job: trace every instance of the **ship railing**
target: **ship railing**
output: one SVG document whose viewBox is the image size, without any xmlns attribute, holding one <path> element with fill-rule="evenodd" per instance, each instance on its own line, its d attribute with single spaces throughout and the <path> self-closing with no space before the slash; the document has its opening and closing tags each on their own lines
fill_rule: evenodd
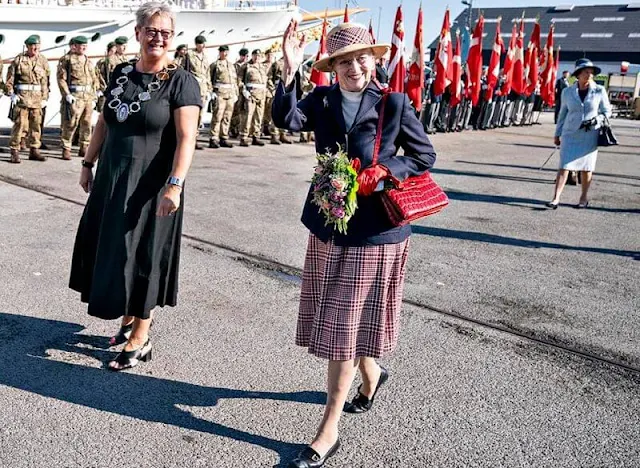
<svg viewBox="0 0 640 468">
<path fill-rule="evenodd" d="M 297 0 L 173 0 L 166 2 L 186 10 L 208 10 L 221 8 L 239 10 L 264 10 L 285 9 L 297 5 Z M 149 0 L 0 0 L 0 4 L 14 4 L 40 6 L 81 6 L 107 8 L 136 8 Z"/>
</svg>

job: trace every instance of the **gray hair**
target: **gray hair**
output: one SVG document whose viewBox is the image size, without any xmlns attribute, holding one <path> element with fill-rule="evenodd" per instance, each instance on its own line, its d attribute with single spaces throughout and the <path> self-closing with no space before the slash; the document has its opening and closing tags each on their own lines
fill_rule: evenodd
<svg viewBox="0 0 640 468">
<path fill-rule="evenodd" d="M 138 27 L 144 27 L 155 15 L 159 15 L 169 17 L 174 28 L 175 26 L 176 16 L 170 5 L 166 3 L 158 1 L 153 1 L 142 4 L 136 12 L 136 23 Z"/>
</svg>

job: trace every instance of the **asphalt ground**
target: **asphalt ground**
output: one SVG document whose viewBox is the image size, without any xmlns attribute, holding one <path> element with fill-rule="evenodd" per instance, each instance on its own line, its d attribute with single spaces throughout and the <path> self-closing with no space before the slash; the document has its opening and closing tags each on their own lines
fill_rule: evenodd
<svg viewBox="0 0 640 468">
<path fill-rule="evenodd" d="M 433 173 L 452 199 L 447 210 L 414 225 L 398 351 L 383 360 L 392 375 L 370 414 L 344 417 L 342 424 L 343 447 L 327 467 L 635 467 L 640 466 L 640 293 L 640 196 L 640 122 L 613 121 L 622 145 L 601 151 L 588 210 L 575 210 L 580 191 L 568 186 L 559 210 L 546 211 L 543 204 L 551 198 L 557 154 L 542 171 L 538 168 L 553 150 L 548 114 L 540 126 L 432 136 L 439 157 Z M 311 145 L 269 146 L 199 151 L 188 178 L 179 306 L 159 311 L 153 327 L 154 361 L 118 375 L 103 370 L 104 363 L 116 353 L 105 345 L 118 324 L 88 317 L 77 295 L 66 287 L 74 235 L 85 198 L 77 183 L 80 161 L 64 162 L 54 146 L 46 163 L 7 164 L 8 154 L 0 154 L 0 353 L 0 467 L 192 467 L 283 466 L 312 436 L 321 416 L 326 365 L 293 344 L 299 285 L 297 274 L 302 265 L 307 233 L 298 220 L 312 169 L 314 151 Z M 54 133 L 44 139 L 54 145 Z"/>
</svg>

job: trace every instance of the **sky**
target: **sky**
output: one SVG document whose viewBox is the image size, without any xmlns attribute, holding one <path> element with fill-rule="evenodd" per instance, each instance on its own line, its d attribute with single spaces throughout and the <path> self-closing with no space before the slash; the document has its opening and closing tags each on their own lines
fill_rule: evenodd
<svg viewBox="0 0 640 468">
<path fill-rule="evenodd" d="M 367 25 L 371 18 L 375 32 L 380 31 L 376 38 L 380 42 L 390 43 L 395 16 L 399 1 L 389 0 L 349 0 L 349 6 L 366 8 L 370 10 L 349 19 Z M 424 0 L 423 5 L 423 39 L 425 48 L 438 36 L 447 6 L 450 8 L 451 22 L 466 8 L 459 0 Z M 584 5 L 605 4 L 629 4 L 632 0 L 568 0 L 554 1 L 520 0 L 473 0 L 473 8 L 507 7 L 548 6 L 554 6 L 562 4 Z M 405 32 L 405 46 L 408 54 L 412 53 L 418 11 L 421 0 L 402 0 L 402 7 Z M 324 11 L 325 9 L 344 8 L 344 0 L 298 0 L 298 4 L 302 9 L 310 11 Z M 317 44 L 311 44 L 310 49 L 317 48 Z"/>
</svg>

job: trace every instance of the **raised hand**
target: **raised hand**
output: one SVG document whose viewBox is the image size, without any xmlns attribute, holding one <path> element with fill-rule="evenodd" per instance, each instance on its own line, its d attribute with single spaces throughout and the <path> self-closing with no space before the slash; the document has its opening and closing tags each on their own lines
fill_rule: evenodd
<svg viewBox="0 0 640 468">
<path fill-rule="evenodd" d="M 282 47 L 284 60 L 283 75 L 285 78 L 285 85 L 289 85 L 296 71 L 302 62 L 304 57 L 304 50 L 308 44 L 307 44 L 305 34 L 298 34 L 298 23 L 292 19 L 284 33 Z"/>
</svg>

